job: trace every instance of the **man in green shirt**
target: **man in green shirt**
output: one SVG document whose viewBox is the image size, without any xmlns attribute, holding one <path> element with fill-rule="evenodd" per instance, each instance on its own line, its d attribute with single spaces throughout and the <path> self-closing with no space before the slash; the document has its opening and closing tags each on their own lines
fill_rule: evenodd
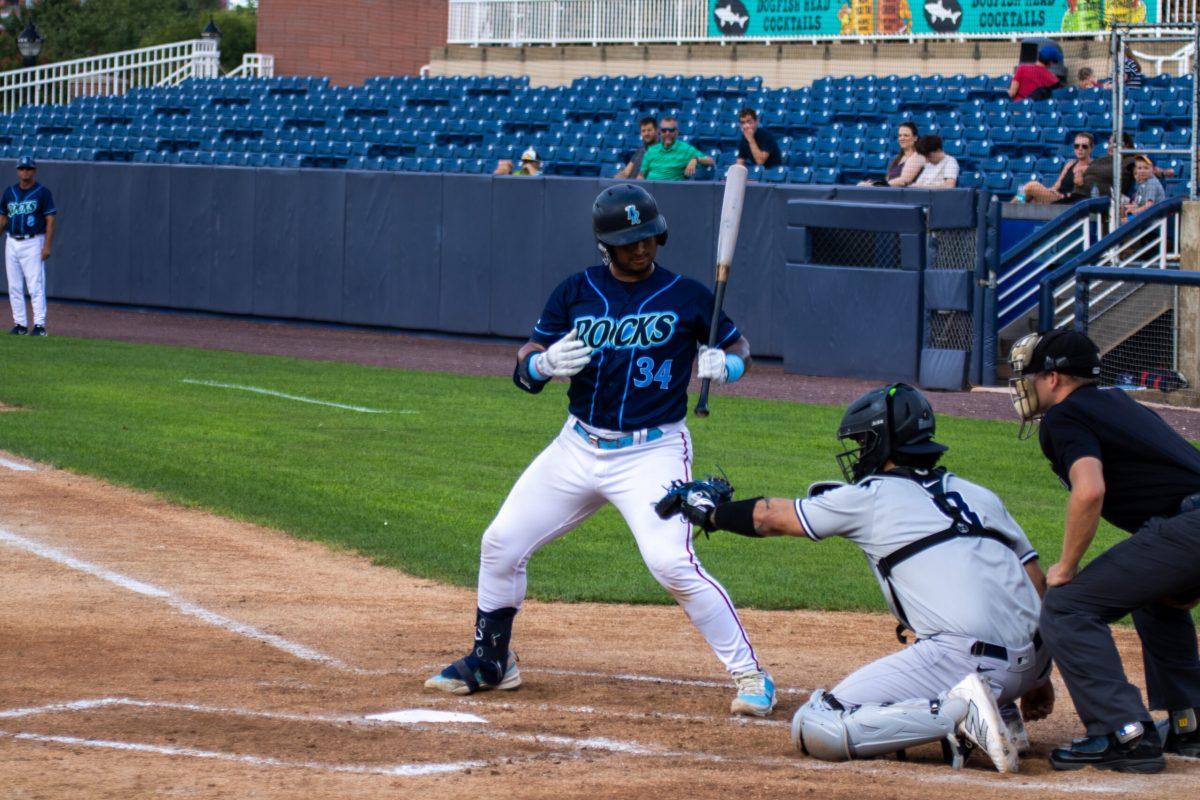
<svg viewBox="0 0 1200 800">
<path fill-rule="evenodd" d="M 678 123 L 674 117 L 668 116 L 661 119 L 659 132 L 661 136 L 659 142 L 647 148 L 640 167 L 639 178 L 651 180 L 681 180 L 694 174 L 697 164 L 713 165 L 715 160 L 704 154 L 686 141 L 680 141 L 678 137 Z"/>
</svg>

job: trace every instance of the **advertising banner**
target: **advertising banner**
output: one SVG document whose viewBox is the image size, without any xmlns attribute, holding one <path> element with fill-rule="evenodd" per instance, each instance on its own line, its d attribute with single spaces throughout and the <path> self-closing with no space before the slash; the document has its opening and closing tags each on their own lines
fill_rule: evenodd
<svg viewBox="0 0 1200 800">
<path fill-rule="evenodd" d="M 1157 21 L 1156 8 L 1145 0 L 710 0 L 708 30 L 711 37 L 757 37 L 781 39 L 826 36 L 833 37 L 922 34 L 985 34 L 1078 32 L 1103 30 L 1107 23 L 1152 23 Z"/>
</svg>

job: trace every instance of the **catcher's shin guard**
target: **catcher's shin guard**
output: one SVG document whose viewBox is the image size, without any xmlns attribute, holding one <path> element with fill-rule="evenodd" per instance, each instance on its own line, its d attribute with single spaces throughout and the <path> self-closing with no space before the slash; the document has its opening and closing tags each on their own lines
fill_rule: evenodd
<svg viewBox="0 0 1200 800">
<path fill-rule="evenodd" d="M 857 758 L 868 758 L 897 752 L 906 748 L 942 740 L 953 734 L 963 703 L 916 702 L 888 705 L 862 705 L 847 711 L 833 696 L 818 689 L 795 714 L 792 724 L 792 739 L 797 748 L 815 758 L 831 761 L 842 761 Z"/>
</svg>

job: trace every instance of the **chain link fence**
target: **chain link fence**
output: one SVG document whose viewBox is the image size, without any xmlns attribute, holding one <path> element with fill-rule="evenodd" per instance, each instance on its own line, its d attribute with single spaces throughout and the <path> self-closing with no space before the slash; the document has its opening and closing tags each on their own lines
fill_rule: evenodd
<svg viewBox="0 0 1200 800">
<path fill-rule="evenodd" d="M 890 232 L 876 232 L 829 228 L 811 227 L 809 231 L 812 250 L 812 263 L 836 266 L 854 266 L 887 269 L 897 269 L 901 267 L 900 234 Z"/>
<path fill-rule="evenodd" d="M 1155 281 L 1153 273 L 1144 280 L 1087 280 L 1088 306 L 1080 318 L 1081 324 L 1100 349 L 1102 360 L 1101 385 L 1142 393 L 1141 399 L 1195 407 L 1200 405 L 1200 342 L 1196 323 L 1200 316 L 1200 287 L 1167 285 Z"/>
</svg>

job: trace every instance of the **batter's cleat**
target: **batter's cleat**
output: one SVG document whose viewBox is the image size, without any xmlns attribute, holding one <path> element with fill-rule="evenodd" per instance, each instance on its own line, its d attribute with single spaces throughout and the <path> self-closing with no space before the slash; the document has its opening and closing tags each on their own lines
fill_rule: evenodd
<svg viewBox="0 0 1200 800">
<path fill-rule="evenodd" d="M 45 337 L 48 335 L 46 330 L 44 326 L 40 325 L 36 325 L 30 330 L 29 335 L 32 336 L 36 336 Z"/>
<path fill-rule="evenodd" d="M 1017 750 L 1019 755 L 1027 755 L 1031 750 L 1031 742 L 1020 711 L 1015 703 L 1010 703 L 1000 708 L 1002 718 L 1009 731 L 1009 736 Z"/>
<path fill-rule="evenodd" d="M 1151 774 L 1163 771 L 1165 764 L 1162 748 L 1155 733 L 1149 731 L 1149 735 L 1134 734 L 1133 738 L 1123 742 L 1118 734 L 1108 734 L 1076 739 L 1070 745 L 1053 749 L 1049 757 L 1050 765 L 1058 771 L 1077 770 L 1090 766 L 1099 769 L 1130 773 Z M 1136 725 L 1140 730 L 1142 725 L 1136 723 L 1121 729 L 1125 731 Z"/>
<path fill-rule="evenodd" d="M 987 754 L 1000 773 L 1016 773 L 1019 768 L 1017 748 L 1010 737 L 1009 730 L 1002 718 L 994 693 L 979 674 L 971 673 L 947 693 L 947 699 L 956 698 L 965 702 L 967 707 L 966 713 L 956 726 L 956 733 Z"/>
<path fill-rule="evenodd" d="M 771 714 L 776 704 L 776 693 L 773 681 L 765 671 L 753 670 L 733 675 L 738 692 L 731 704 L 730 713 L 737 715 L 765 717 Z"/>
<path fill-rule="evenodd" d="M 29 330 L 23 325 L 15 325 L 10 331 L 10 335 L 25 335 Z"/>
<path fill-rule="evenodd" d="M 455 662 L 427 680 L 424 684 L 425 688 L 432 689 L 456 695 L 467 695 L 492 689 L 513 690 L 521 686 L 522 682 L 515 653 L 509 652 L 507 666 L 498 684 L 490 682 L 483 673 L 483 662 L 472 654 Z"/>
</svg>

